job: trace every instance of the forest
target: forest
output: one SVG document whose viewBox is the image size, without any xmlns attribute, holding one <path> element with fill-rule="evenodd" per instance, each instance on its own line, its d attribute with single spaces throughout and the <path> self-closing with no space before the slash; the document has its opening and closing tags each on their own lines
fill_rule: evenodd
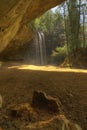
<svg viewBox="0 0 87 130">
<path fill-rule="evenodd" d="M 44 15 L 39 18 L 35 19 L 32 23 L 33 27 L 34 27 L 35 31 L 42 31 L 45 35 L 46 48 L 47 60 L 48 64 L 62 65 L 65 66 L 86 67 L 86 63 L 87 59 L 86 57 L 87 51 L 87 1 L 85 0 L 71 0 L 66 2 L 65 2 L 58 6 L 57 6 L 55 10 L 50 9 L 52 10 L 47 11 Z"/>
</svg>

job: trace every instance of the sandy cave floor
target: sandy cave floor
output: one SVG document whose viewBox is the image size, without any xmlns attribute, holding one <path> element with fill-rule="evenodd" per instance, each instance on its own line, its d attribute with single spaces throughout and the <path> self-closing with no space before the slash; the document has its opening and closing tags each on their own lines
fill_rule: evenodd
<svg viewBox="0 0 87 130">
<path fill-rule="evenodd" d="M 42 67 L 38 66 L 38 67 L 30 65 L 25 65 L 17 63 L 4 63 L 2 67 L 0 69 L 0 93 L 3 97 L 3 110 L 4 110 L 10 105 L 21 103 L 26 103 L 31 102 L 34 89 L 35 90 L 41 90 L 46 92 L 47 94 L 52 96 L 56 98 L 59 98 L 62 104 L 62 110 L 68 119 L 70 119 L 79 124 L 83 129 L 83 130 L 87 130 L 87 70 L 83 70 L 77 69 L 79 70 L 73 69 L 69 69 L 53 67 L 52 66 Z M 1 124 L 0 125 L 2 128 Z"/>
</svg>

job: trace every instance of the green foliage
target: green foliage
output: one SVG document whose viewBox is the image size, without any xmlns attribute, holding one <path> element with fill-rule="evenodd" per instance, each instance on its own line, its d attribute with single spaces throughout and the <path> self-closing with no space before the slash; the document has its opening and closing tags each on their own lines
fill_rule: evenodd
<svg viewBox="0 0 87 130">
<path fill-rule="evenodd" d="M 66 45 L 62 47 L 57 47 L 52 53 L 51 58 L 52 56 L 52 61 L 57 64 L 59 65 L 60 64 L 64 61 L 68 54 L 67 53 L 67 46 Z"/>
<path fill-rule="evenodd" d="M 58 13 L 58 9 L 54 12 L 51 10 L 48 11 L 43 15 L 39 18 L 38 18 L 33 21 L 33 25 L 36 31 L 41 31 L 45 34 L 45 38 L 47 51 L 47 55 L 49 58 L 52 53 L 52 49 L 53 50 L 58 46 L 63 46 L 65 42 L 65 38 L 64 25 L 64 20 L 62 14 L 61 15 L 59 11 Z"/>
<path fill-rule="evenodd" d="M 62 26 L 63 17 L 62 16 L 59 12 L 55 11 L 57 12 L 53 13 L 54 12 L 50 10 L 48 11 L 43 15 L 39 18 L 38 18 L 33 21 L 33 25 L 37 31 L 38 30 L 42 31 L 47 35 L 49 35 L 53 33 L 60 22 L 59 28 L 61 26 Z"/>
<path fill-rule="evenodd" d="M 53 31 L 54 27 L 54 16 L 52 11 L 50 10 L 48 11 L 44 14 L 44 15 L 37 19 L 35 19 L 34 24 L 34 26 L 36 30 L 40 30 L 47 34 L 51 33 Z"/>
</svg>

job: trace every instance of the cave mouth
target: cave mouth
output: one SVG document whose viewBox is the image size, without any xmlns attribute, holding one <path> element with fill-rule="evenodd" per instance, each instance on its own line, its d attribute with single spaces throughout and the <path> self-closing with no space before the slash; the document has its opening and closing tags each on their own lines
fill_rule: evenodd
<svg viewBox="0 0 87 130">
<path fill-rule="evenodd" d="M 33 45 L 35 38 L 41 37 L 43 41 L 43 31 L 38 29 L 39 33 L 38 34 L 33 31 L 35 31 L 32 25 L 31 21 L 36 17 L 41 14 L 50 8 L 47 3 L 46 9 L 44 5 L 44 11 L 40 8 L 41 13 L 37 14 L 39 10 L 32 7 L 36 7 L 31 1 L 31 8 L 27 9 L 29 0 L 22 0 L 25 4 L 20 4 L 17 6 L 1 20 L 0 21 L 1 28 L 0 29 L 0 43 L 2 43 L 0 47 L 0 52 L 1 52 L 0 56 L 1 60 L 0 65 L 0 90 L 2 97 L 3 101 L 2 108 L 0 108 L 0 122 L 0 129 L 14 129 L 12 130 L 21 129 L 29 130 L 32 129 L 45 129 L 46 127 L 51 130 L 55 129 L 69 129 L 82 130 L 77 124 L 78 124 L 84 129 L 86 129 L 87 123 L 86 124 L 87 119 L 86 115 L 87 111 L 82 108 L 86 108 L 87 104 L 87 95 L 86 91 L 87 87 L 87 71 L 78 69 L 69 69 L 70 66 L 59 66 L 59 61 L 56 56 L 61 50 L 63 58 L 59 55 L 59 58 L 64 60 L 66 53 L 66 46 L 63 46 L 62 42 L 59 35 L 60 34 L 61 26 L 62 22 L 58 22 L 58 28 L 55 28 L 60 30 L 54 31 L 58 33 L 57 37 L 59 36 L 57 46 L 54 47 L 54 42 L 52 41 L 56 33 L 51 32 L 51 34 L 48 39 L 48 34 L 46 29 L 45 39 L 47 35 L 47 39 L 44 41 L 50 46 L 46 46 L 48 57 L 47 59 L 49 64 L 45 66 L 43 64 L 43 60 L 40 60 L 41 66 L 39 65 L 38 66 L 30 65 L 28 64 L 35 64 L 35 57 L 33 56 L 37 53 L 34 53 L 35 48 Z M 45 92 L 61 101 L 61 108 L 63 113 L 61 114 L 58 113 L 54 115 L 50 110 L 48 114 L 48 112 L 43 110 L 41 112 L 31 107 L 31 99 L 33 90 L 40 90 Z M 52 3 L 51 7 L 52 6 L 57 4 L 52 4 L 59 1 L 53 0 L 48 0 Z M 56 66 L 47 66 L 51 63 L 53 65 L 54 62 Z M 60 21 L 62 19 L 58 13 Z M 48 24 L 47 27 L 53 27 Z M 45 2 L 41 0 L 40 4 L 43 5 L 41 2 Z M 38 53 L 43 51 L 42 48 Z M 52 55 L 52 59 L 48 58 Z M 68 69 L 60 67 L 68 67 Z M 47 102 L 45 102 L 43 106 L 44 107 Z M 49 23 L 52 23 L 51 18 Z M 66 118 L 64 115 L 67 115 L 67 120 Z M 33 11 L 34 15 L 31 15 Z M 61 46 L 59 44 L 61 40 Z M 10 113 L 8 112 L 10 107 Z M 41 47 L 39 44 L 39 49 Z M 81 66 L 83 64 L 79 63 Z M 55 63 L 56 60 L 58 63 Z M 50 48 L 51 46 L 51 50 L 49 50 Z M 48 106 L 51 107 L 51 105 Z M 7 0 L 2 0 L 5 1 Z M 42 101 L 41 104 L 42 106 Z M 13 105 L 15 106 L 10 106 Z M 23 120 L 23 125 L 22 123 Z"/>
<path fill-rule="evenodd" d="M 54 16 L 57 15 L 57 10 L 58 6 L 52 8 L 45 13 L 41 16 L 38 18 L 37 18 L 30 23 L 31 25 L 31 30 L 33 31 L 34 35 L 34 36 L 31 41 L 25 42 L 21 47 L 21 43 L 17 41 L 18 40 L 12 42 L 12 44 L 9 44 L 5 50 L 0 54 L 0 59 L 3 61 L 23 62 L 26 62 L 30 64 L 37 65 L 41 65 L 56 64 L 54 63 L 50 63 L 54 60 L 55 60 L 52 55 L 53 51 L 59 46 L 59 47 L 64 45 L 65 41 L 64 39 L 64 43 L 62 37 L 60 38 L 59 34 L 60 29 L 57 29 L 59 25 L 57 25 L 55 25 L 55 21 L 57 23 L 57 19 L 56 21 L 52 20 L 53 19 L 58 18 Z M 59 20 L 58 24 L 61 22 L 62 17 L 61 13 L 59 14 L 61 18 L 59 18 Z M 60 27 L 62 29 L 64 29 L 61 24 Z M 36 22 L 39 21 L 39 23 Z M 24 31 L 23 34 L 24 36 Z M 48 20 L 47 18 L 48 16 Z M 48 26 L 49 24 L 49 28 Z M 60 40 L 57 40 L 58 39 Z"/>
<path fill-rule="evenodd" d="M 29 25 L 31 21 L 37 17 L 41 16 L 41 15 L 49 9 L 56 6 L 57 5 L 64 1 L 65 0 L 58 1 L 56 0 L 52 1 L 54 0 L 47 1 L 49 0 L 42 1 L 38 0 L 34 1 L 30 0 L 26 0 L 26 2 L 23 0 L 18 0 L 20 1 L 15 0 L 7 1 L 9 0 L 4 0 L 0 2 L 0 18 L 1 16 L 0 23 L 0 43 L 3 43 L 1 44 L 0 45 L 0 53 L 6 53 L 2 51 L 4 51 L 8 52 L 6 49 L 12 48 L 13 51 L 17 49 L 17 48 L 21 48 L 22 45 L 31 40 L 34 35 L 34 34 L 31 28 L 29 27 L 32 25 Z M 44 6 L 43 7 L 43 8 L 40 7 Z M 10 52 L 11 50 L 8 51 Z"/>
</svg>

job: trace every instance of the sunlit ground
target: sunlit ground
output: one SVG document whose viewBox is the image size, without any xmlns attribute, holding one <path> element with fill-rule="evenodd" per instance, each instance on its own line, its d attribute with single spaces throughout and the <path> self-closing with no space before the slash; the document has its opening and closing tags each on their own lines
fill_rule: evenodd
<svg viewBox="0 0 87 130">
<path fill-rule="evenodd" d="M 83 73 L 87 73 L 87 70 L 81 69 L 73 69 L 67 68 L 63 68 L 52 66 L 42 66 L 28 65 L 20 65 L 16 66 L 9 66 L 8 69 L 18 69 L 23 70 L 21 69 L 30 70 L 44 71 L 56 71 L 61 72 L 59 71 L 66 72 L 75 72 L 79 73 L 79 72 Z"/>
</svg>

